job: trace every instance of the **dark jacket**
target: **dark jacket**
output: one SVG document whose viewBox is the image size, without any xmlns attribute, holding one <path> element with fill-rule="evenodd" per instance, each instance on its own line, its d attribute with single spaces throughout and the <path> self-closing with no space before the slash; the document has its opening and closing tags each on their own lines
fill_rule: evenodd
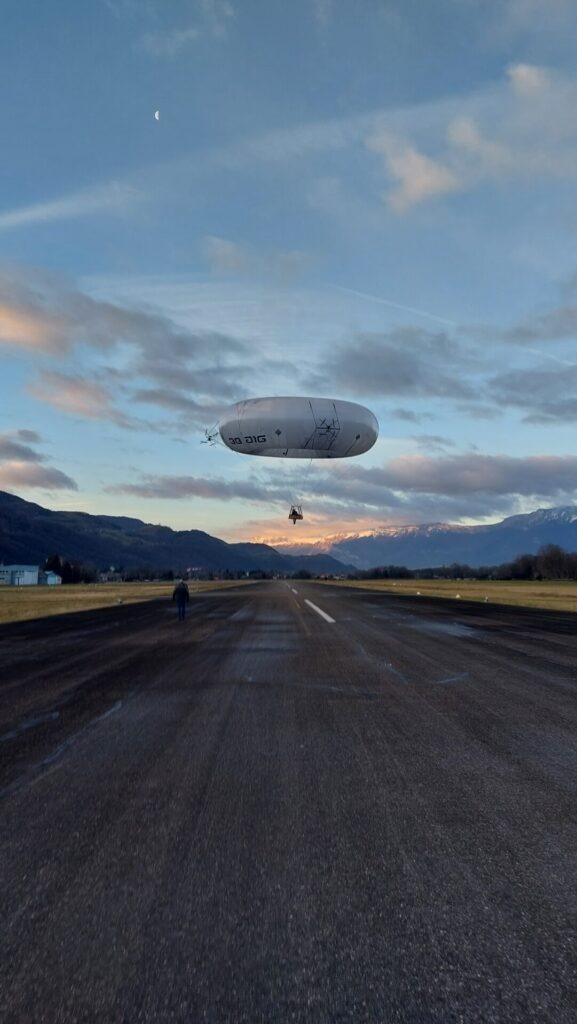
<svg viewBox="0 0 577 1024">
<path fill-rule="evenodd" d="M 183 605 L 189 602 L 189 591 L 187 586 L 184 582 L 180 582 L 174 589 L 172 597 L 172 600 L 177 602 L 179 605 Z"/>
</svg>

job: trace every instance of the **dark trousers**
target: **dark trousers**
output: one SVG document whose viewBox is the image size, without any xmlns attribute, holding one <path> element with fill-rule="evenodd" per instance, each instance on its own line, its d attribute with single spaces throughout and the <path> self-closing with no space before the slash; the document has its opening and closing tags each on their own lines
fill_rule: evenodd
<svg viewBox="0 0 577 1024">
<path fill-rule="evenodd" d="M 177 605 L 178 613 L 178 619 L 180 620 L 184 620 L 185 618 L 186 608 L 186 604 L 184 603 L 180 603 L 180 601 Z"/>
</svg>

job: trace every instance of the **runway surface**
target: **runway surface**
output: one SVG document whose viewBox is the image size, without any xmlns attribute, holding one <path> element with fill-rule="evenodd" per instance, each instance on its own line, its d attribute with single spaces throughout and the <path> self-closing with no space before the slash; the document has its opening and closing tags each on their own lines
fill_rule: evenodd
<svg viewBox="0 0 577 1024">
<path fill-rule="evenodd" d="M 129 606 L 0 628 L 0 860 L 2 916 L 0 935 L 0 1018 L 4 1022 L 327 1022 L 563 1024 L 577 1019 L 577 617 L 386 595 L 309 583 L 274 581 L 193 597 L 183 624 L 169 603 Z"/>
</svg>

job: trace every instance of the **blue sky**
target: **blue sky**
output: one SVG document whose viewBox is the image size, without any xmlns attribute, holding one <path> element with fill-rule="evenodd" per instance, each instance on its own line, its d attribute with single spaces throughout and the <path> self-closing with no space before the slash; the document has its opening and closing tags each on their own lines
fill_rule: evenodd
<svg viewBox="0 0 577 1024">
<path fill-rule="evenodd" d="M 520 511 L 577 501 L 577 126 L 576 5 L 570 0 L 271 0 L 93 0 L 92 4 L 6 1 L 0 47 L 3 104 L 0 173 L 0 487 L 52 508 L 127 515 L 235 539 L 295 542 L 286 526 L 289 501 L 298 496 L 306 510 L 298 539 L 318 539 L 393 523 L 492 521 Z M 380 419 L 380 441 L 365 457 L 326 465 L 259 461 L 200 443 L 229 403 L 251 396 L 293 393 L 331 396 L 366 403 Z"/>
</svg>

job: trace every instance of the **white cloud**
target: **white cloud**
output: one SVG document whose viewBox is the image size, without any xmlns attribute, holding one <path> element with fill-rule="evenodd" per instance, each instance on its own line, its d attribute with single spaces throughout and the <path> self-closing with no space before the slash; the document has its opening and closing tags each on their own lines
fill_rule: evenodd
<svg viewBox="0 0 577 1024">
<path fill-rule="evenodd" d="M 550 79 L 547 69 L 539 66 L 522 63 L 510 65 L 507 70 L 513 89 L 522 96 L 532 96 L 536 93 L 541 91 L 549 85 Z"/>
<path fill-rule="evenodd" d="M 453 147 L 457 160 L 461 160 L 461 180 L 470 184 L 476 180 L 480 181 L 484 178 L 500 177 L 515 170 L 515 156 L 507 146 L 484 136 L 472 118 L 460 116 L 449 124 L 447 135 L 450 146 Z M 462 161 L 467 161 L 466 168 Z"/>
<path fill-rule="evenodd" d="M 33 204 L 0 213 L 0 231 L 30 225 L 91 215 L 104 212 L 122 212 L 142 198 L 141 193 L 128 184 L 119 182 L 111 182 L 106 184 L 42 203 Z"/>
<path fill-rule="evenodd" d="M 536 65 L 520 63 L 509 66 L 506 80 L 491 90 L 467 97 L 451 105 L 441 103 L 394 114 L 397 122 L 404 122 L 402 133 L 391 131 L 392 118 L 384 114 L 378 127 L 367 139 L 368 148 L 380 154 L 390 183 L 384 200 L 399 215 L 427 200 L 457 191 L 468 191 L 486 182 L 503 183 L 510 181 L 555 178 L 577 179 L 577 123 L 573 115 L 577 102 L 577 80 Z"/>
<path fill-rule="evenodd" d="M 424 154 L 408 143 L 391 137 L 387 132 L 379 132 L 368 141 L 369 148 L 383 155 L 389 174 L 399 182 L 398 186 L 386 194 L 386 201 L 394 212 L 402 214 L 410 207 L 429 198 L 458 190 L 461 186 L 459 178 L 452 170 Z"/>
</svg>

